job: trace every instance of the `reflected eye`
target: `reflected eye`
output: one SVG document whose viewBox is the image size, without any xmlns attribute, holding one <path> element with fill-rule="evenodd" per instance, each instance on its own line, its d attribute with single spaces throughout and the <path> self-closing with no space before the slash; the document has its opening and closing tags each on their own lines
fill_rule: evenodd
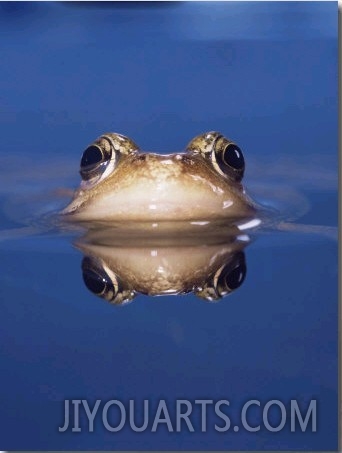
<svg viewBox="0 0 342 453">
<path fill-rule="evenodd" d="M 245 262 L 244 256 L 242 255 L 239 260 L 233 268 L 230 263 L 229 265 L 222 269 L 221 273 L 218 278 L 217 285 L 217 291 L 221 297 L 227 294 L 240 287 L 245 279 L 247 270 Z"/>
<path fill-rule="evenodd" d="M 87 147 L 82 156 L 80 167 L 80 173 L 83 180 L 88 180 L 94 177 L 102 174 L 106 170 L 107 165 L 111 158 L 111 151 L 105 150 L 101 147 L 97 145 L 92 145 Z"/>
<path fill-rule="evenodd" d="M 120 278 L 112 271 L 103 264 L 101 260 L 96 259 L 92 257 L 84 257 L 82 263 L 82 274 L 85 285 L 93 294 L 115 304 L 123 304 L 132 300 L 134 296 L 134 291 L 124 285 Z"/>
<path fill-rule="evenodd" d="M 107 280 L 105 276 L 102 275 L 102 276 L 95 272 L 89 269 L 83 271 L 83 276 L 84 282 L 86 286 L 89 290 L 95 294 L 100 296 L 106 293 L 108 288 L 109 285 L 110 287 L 110 281 Z"/>
<path fill-rule="evenodd" d="M 245 164 L 243 155 L 241 150 L 237 145 L 233 144 L 229 144 L 225 149 L 222 154 L 222 162 L 226 165 L 236 170 L 240 170 L 244 168 Z"/>
<path fill-rule="evenodd" d="M 230 257 L 228 262 L 219 268 L 214 275 L 212 273 L 201 285 L 194 287 L 194 294 L 210 302 L 217 301 L 231 293 L 242 285 L 245 279 L 247 271 L 246 261 L 244 252 L 242 251 Z"/>
<path fill-rule="evenodd" d="M 86 286 L 91 292 L 100 297 L 107 299 L 111 299 L 116 296 L 118 290 L 117 286 L 115 290 L 113 283 L 108 275 L 104 270 L 104 269 L 97 265 L 89 258 L 84 258 L 82 265 L 82 273 L 84 282 Z"/>
</svg>

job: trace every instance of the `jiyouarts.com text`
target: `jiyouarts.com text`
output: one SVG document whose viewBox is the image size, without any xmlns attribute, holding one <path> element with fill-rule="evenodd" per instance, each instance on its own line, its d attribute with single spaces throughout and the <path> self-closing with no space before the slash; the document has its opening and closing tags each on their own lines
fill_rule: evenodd
<svg viewBox="0 0 342 453">
<path fill-rule="evenodd" d="M 216 401 L 208 399 L 197 399 L 192 401 L 181 399 L 170 402 L 162 399 L 151 403 L 147 400 L 137 402 L 133 399 L 124 402 L 117 399 L 107 401 L 97 400 L 91 403 L 84 399 L 64 400 L 63 409 L 63 422 L 58 428 L 59 432 L 93 432 L 95 425 L 101 424 L 107 431 L 116 433 L 128 426 L 133 432 L 142 432 L 146 431 L 155 432 L 163 426 L 170 432 L 179 432 L 185 430 L 192 432 L 198 431 L 203 432 L 214 429 L 218 432 L 236 432 L 243 430 L 250 432 L 265 430 L 272 432 L 278 432 L 288 427 L 291 432 L 300 431 L 317 432 L 317 400 L 311 400 L 305 404 L 300 404 L 295 400 L 291 400 L 285 403 L 276 399 L 264 402 L 254 399 L 248 401 L 241 406 L 235 407 L 227 398 Z"/>
</svg>

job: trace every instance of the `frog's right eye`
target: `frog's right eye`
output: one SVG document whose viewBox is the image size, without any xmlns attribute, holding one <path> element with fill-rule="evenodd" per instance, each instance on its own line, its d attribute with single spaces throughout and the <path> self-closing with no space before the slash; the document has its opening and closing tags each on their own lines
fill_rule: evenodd
<svg viewBox="0 0 342 453">
<path fill-rule="evenodd" d="M 106 169 L 108 164 L 111 160 L 112 154 L 110 149 L 106 149 L 97 144 L 95 145 L 91 145 L 84 150 L 82 157 L 80 167 L 80 173 L 83 180 L 87 181 L 91 179 L 102 175 Z"/>
<path fill-rule="evenodd" d="M 120 160 L 126 157 L 130 154 L 138 152 L 139 148 L 130 138 L 117 133 L 107 133 L 98 138 L 98 139 L 85 149 L 81 160 L 80 169 L 80 173 L 83 181 L 87 183 L 85 187 L 91 187 L 110 175 L 116 168 Z"/>
</svg>

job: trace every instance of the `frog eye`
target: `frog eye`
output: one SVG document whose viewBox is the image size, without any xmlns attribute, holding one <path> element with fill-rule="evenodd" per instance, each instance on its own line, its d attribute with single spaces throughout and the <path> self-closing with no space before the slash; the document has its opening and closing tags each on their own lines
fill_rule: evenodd
<svg viewBox="0 0 342 453">
<path fill-rule="evenodd" d="M 137 145 L 129 138 L 117 133 L 107 133 L 98 138 L 95 142 L 86 148 L 83 153 L 80 166 L 80 173 L 84 182 L 91 186 L 103 179 L 113 172 L 117 166 L 118 162 L 124 157 L 132 153 L 136 153 L 139 149 Z"/>
<path fill-rule="evenodd" d="M 239 170 L 243 169 L 245 164 L 243 155 L 241 150 L 237 145 L 233 144 L 228 144 L 222 154 L 221 153 L 222 159 L 223 166 L 224 165 L 234 169 L 235 170 Z"/>
<path fill-rule="evenodd" d="M 223 297 L 241 286 L 245 279 L 247 270 L 244 255 L 243 255 L 235 262 L 233 266 L 230 264 L 222 268 L 217 276 L 217 292 L 220 297 Z"/>
<path fill-rule="evenodd" d="M 100 175 L 104 173 L 112 154 L 110 150 L 100 146 L 100 145 L 95 144 L 87 147 L 83 153 L 80 166 L 80 173 L 83 180 L 88 180 Z"/>
<path fill-rule="evenodd" d="M 113 299 L 117 295 L 119 290 L 119 286 L 117 281 L 113 282 L 103 268 L 95 262 L 91 258 L 85 257 L 82 263 L 82 273 L 84 282 L 87 288 L 93 293 L 98 296 L 109 300 Z"/>
<path fill-rule="evenodd" d="M 187 147 L 187 151 L 193 154 L 201 154 L 206 159 L 210 160 L 217 172 L 238 182 L 243 178 L 245 166 L 245 161 L 241 149 L 234 143 L 230 140 L 226 138 L 219 132 L 215 131 L 211 131 L 200 135 L 191 140 Z"/>
<path fill-rule="evenodd" d="M 240 252 L 229 259 L 229 261 L 222 266 L 201 285 L 194 288 L 195 295 L 210 302 L 217 301 L 226 296 L 241 286 L 245 279 L 247 271 L 245 256 L 244 252 Z"/>
<path fill-rule="evenodd" d="M 84 257 L 82 263 L 82 274 L 84 283 L 88 290 L 97 296 L 116 304 L 122 304 L 130 301 L 134 296 L 134 292 L 128 289 L 125 289 L 122 282 L 118 276 L 103 265 L 99 260 L 89 257 Z"/>
<path fill-rule="evenodd" d="M 212 154 L 213 164 L 218 167 L 217 169 L 222 173 L 227 176 L 231 177 L 237 181 L 241 180 L 243 176 L 245 167 L 245 161 L 241 149 L 234 143 L 223 137 L 220 137 L 214 147 L 214 153 Z"/>
</svg>

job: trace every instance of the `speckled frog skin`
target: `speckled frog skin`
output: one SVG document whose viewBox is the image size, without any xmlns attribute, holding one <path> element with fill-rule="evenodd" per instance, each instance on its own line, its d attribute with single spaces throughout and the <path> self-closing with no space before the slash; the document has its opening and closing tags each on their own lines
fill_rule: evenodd
<svg viewBox="0 0 342 453">
<path fill-rule="evenodd" d="M 132 140 L 122 135 L 115 133 L 104 134 L 87 147 L 82 156 L 80 172 L 82 181 L 71 202 L 62 213 L 73 220 L 80 221 L 129 222 L 133 221 L 142 222 L 185 221 L 195 222 L 228 219 L 239 219 L 252 217 L 255 212 L 254 204 L 246 194 L 241 183 L 245 167 L 244 159 L 240 148 L 231 141 L 218 132 L 208 132 L 194 138 L 188 145 L 185 152 L 166 155 L 142 152 Z"/>
</svg>

